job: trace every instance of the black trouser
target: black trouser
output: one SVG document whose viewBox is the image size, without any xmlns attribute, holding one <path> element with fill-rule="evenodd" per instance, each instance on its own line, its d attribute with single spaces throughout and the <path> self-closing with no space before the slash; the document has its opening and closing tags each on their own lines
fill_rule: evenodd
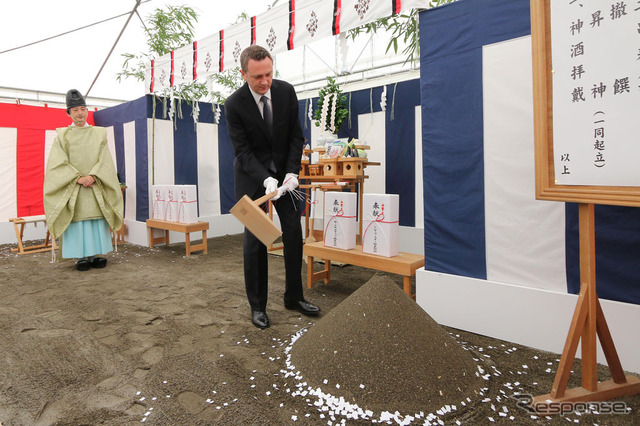
<svg viewBox="0 0 640 426">
<path fill-rule="evenodd" d="M 301 275 L 302 257 L 302 231 L 300 222 L 301 218 L 300 212 L 297 208 L 298 202 L 287 192 L 279 199 L 273 202 L 279 218 L 283 235 L 285 270 L 285 287 L 284 300 L 291 302 L 302 300 L 303 295 Z M 246 292 L 252 310 L 264 311 L 266 308 L 268 292 L 268 266 L 267 247 L 250 232 L 245 228 L 243 248 L 244 258 L 244 271 Z"/>
</svg>

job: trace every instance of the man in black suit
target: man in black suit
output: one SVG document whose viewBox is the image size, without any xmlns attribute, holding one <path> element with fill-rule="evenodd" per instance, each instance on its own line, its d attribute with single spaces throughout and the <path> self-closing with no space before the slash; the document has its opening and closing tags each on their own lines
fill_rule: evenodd
<svg viewBox="0 0 640 426">
<path fill-rule="evenodd" d="M 298 101 L 293 86 L 284 81 L 273 79 L 273 60 L 268 51 L 261 46 L 253 45 L 243 51 L 240 58 L 242 74 L 245 84 L 228 97 L 224 105 L 228 132 L 235 152 L 234 166 L 235 196 L 238 201 L 245 194 L 254 200 L 265 194 L 278 190 L 278 194 L 272 198 L 282 227 L 286 276 L 284 304 L 287 309 L 297 310 L 306 315 L 318 315 L 320 308 L 304 300 L 301 275 L 302 257 L 302 233 L 297 202 L 288 192 L 298 187 L 298 177 L 304 140 L 298 114 Z M 267 247 L 245 228 L 243 245 L 245 286 L 252 313 L 252 323 L 259 328 L 266 328 L 270 325 L 266 310 L 268 287 Z"/>
</svg>

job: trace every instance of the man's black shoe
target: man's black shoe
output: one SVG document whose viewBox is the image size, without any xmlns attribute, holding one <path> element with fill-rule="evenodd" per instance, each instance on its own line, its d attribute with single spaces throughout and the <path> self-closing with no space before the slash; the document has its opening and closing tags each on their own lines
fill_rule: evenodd
<svg viewBox="0 0 640 426">
<path fill-rule="evenodd" d="M 88 260 L 84 258 L 82 259 L 78 259 L 76 262 L 76 269 L 79 271 L 85 271 L 89 270 L 91 266 L 91 262 Z"/>
<path fill-rule="evenodd" d="M 270 325 L 269 319 L 265 311 L 252 311 L 252 321 L 253 325 L 257 327 L 257 328 L 264 329 L 269 327 Z"/>
<path fill-rule="evenodd" d="M 315 316 L 319 314 L 320 308 L 313 304 L 305 300 L 299 300 L 301 301 L 289 302 L 285 301 L 284 305 L 286 309 L 292 310 L 296 310 L 305 315 L 310 316 Z"/>
<path fill-rule="evenodd" d="M 95 257 L 91 262 L 91 266 L 94 268 L 102 268 L 106 267 L 107 261 L 107 259 L 105 258 L 99 257 Z"/>
</svg>

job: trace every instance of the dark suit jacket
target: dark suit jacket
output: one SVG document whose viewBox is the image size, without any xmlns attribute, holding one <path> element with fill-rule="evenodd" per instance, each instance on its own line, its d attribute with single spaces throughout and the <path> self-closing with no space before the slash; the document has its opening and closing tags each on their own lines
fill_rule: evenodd
<svg viewBox="0 0 640 426">
<path fill-rule="evenodd" d="M 300 124 L 298 112 L 298 100 L 293 86 L 284 81 L 273 79 L 271 87 L 271 100 L 273 111 L 273 135 L 270 134 L 247 84 L 244 85 L 227 98 L 224 105 L 228 132 L 235 152 L 234 168 L 235 196 L 238 201 L 245 193 L 254 199 L 264 194 L 263 181 L 270 176 L 276 177 L 281 182 L 287 173 L 299 173 L 304 138 Z M 272 160 L 278 172 L 274 175 L 268 171 Z"/>
</svg>

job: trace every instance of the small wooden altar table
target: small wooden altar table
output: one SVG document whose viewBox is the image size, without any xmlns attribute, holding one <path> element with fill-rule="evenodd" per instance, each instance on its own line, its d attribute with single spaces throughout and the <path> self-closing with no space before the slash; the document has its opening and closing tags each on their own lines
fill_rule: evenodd
<svg viewBox="0 0 640 426">
<path fill-rule="evenodd" d="M 330 280 L 330 275 L 331 261 L 340 262 L 391 273 L 398 274 L 403 276 L 403 286 L 404 292 L 413 298 L 410 280 L 415 275 L 415 271 L 424 266 L 424 255 L 400 252 L 398 256 L 390 257 L 386 257 L 364 253 L 363 254 L 361 245 L 356 245 L 356 249 L 346 250 L 329 247 L 325 247 L 323 241 L 312 243 L 308 243 L 304 245 L 304 255 L 307 256 L 307 265 L 308 269 L 307 278 L 307 287 L 312 288 L 315 281 L 323 279 L 326 285 Z M 323 259 L 325 263 L 324 269 L 318 272 L 314 272 L 313 263 L 315 257 Z"/>
</svg>

